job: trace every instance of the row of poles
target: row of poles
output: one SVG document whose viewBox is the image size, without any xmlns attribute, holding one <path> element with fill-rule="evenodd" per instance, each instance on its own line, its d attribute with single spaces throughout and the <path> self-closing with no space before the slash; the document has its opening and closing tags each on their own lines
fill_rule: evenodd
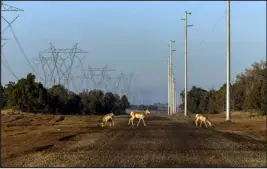
<svg viewBox="0 0 267 169">
<path fill-rule="evenodd" d="M 226 1 L 226 10 L 227 14 L 226 19 L 226 120 L 229 121 L 231 120 L 230 107 L 230 1 Z M 175 41 L 170 40 L 170 46 L 169 44 L 170 50 L 170 55 L 168 61 L 168 115 L 171 115 L 177 113 L 177 94 L 176 90 L 175 81 L 172 65 L 172 52 L 176 50 L 171 49 L 174 42 L 175 44 Z M 192 26 L 194 25 L 188 25 L 187 22 L 187 17 L 192 13 L 190 12 L 185 11 L 184 18 L 181 20 L 184 20 L 185 40 L 184 38 L 184 63 L 185 65 L 184 70 L 185 74 L 184 79 L 184 109 L 184 116 L 187 116 L 187 28 Z"/>
</svg>

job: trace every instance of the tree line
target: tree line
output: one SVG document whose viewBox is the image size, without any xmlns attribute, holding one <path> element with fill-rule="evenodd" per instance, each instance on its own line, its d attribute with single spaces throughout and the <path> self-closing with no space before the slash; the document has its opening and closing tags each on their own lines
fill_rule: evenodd
<svg viewBox="0 0 267 169">
<path fill-rule="evenodd" d="M 115 114 L 121 114 L 125 113 L 125 110 L 130 107 L 130 104 L 127 97 L 124 94 L 121 98 L 120 95 L 109 92 L 104 93 L 103 91 L 95 89 L 93 90 L 85 90 L 77 94 L 67 89 L 62 85 L 55 85 L 50 88 L 46 88 L 39 82 L 35 82 L 35 75 L 29 73 L 26 78 L 22 78 L 17 81 L 17 83 L 11 82 L 4 86 L 0 86 L 1 95 L 3 92 L 3 100 L 0 108 L 9 108 L 14 110 L 18 110 L 36 113 L 63 114 L 65 115 L 70 114 L 82 115 L 91 114 L 104 114 L 112 112 Z"/>
<path fill-rule="evenodd" d="M 267 92 L 267 83 L 266 85 L 267 74 L 266 61 L 260 61 L 252 64 L 252 66 L 236 76 L 236 80 L 230 86 L 230 109 L 233 111 L 242 111 L 263 114 L 267 111 L 267 102 L 266 98 Z M 192 113 L 217 113 L 222 112 L 226 110 L 226 84 L 224 84 L 217 90 L 212 89 L 210 90 L 205 90 L 199 87 L 193 86 L 190 91 L 187 92 L 188 107 L 188 111 Z M 180 109 L 184 109 L 184 89 L 180 94 L 183 103 L 179 105 Z"/>
<path fill-rule="evenodd" d="M 130 109 L 134 110 L 145 111 L 146 109 L 154 111 L 158 110 L 160 108 L 156 105 L 146 105 L 143 104 L 139 105 L 132 105 L 131 104 Z"/>
</svg>

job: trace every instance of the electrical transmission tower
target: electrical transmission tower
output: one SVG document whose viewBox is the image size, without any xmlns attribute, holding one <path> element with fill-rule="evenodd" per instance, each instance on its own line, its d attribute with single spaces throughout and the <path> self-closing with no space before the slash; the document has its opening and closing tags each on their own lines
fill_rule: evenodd
<svg viewBox="0 0 267 169">
<path fill-rule="evenodd" d="M 14 12 L 12 13 L 17 12 L 15 13 L 20 12 L 25 11 L 16 7 L 5 4 L 2 2 L 1 3 L 1 12 Z M 2 30 L 1 31 L 2 35 L 10 26 L 11 28 L 11 24 L 15 22 L 15 20 L 19 17 L 18 13 L 16 17 L 11 19 L 11 21 L 8 21 L 8 19 L 2 15 L 1 14 L 1 18 L 5 21 L 6 24 L 7 22 L 7 26 Z"/>
<path fill-rule="evenodd" d="M 93 89 L 94 89 L 104 90 L 103 83 L 104 85 L 105 78 L 107 75 L 107 71 L 116 71 L 113 69 L 107 69 L 107 65 L 104 66 L 104 68 L 93 68 L 89 65 L 88 64 L 88 69 L 85 69 L 81 70 L 85 73 L 83 73 L 84 77 L 84 79 L 91 79 Z M 88 84 L 87 88 L 89 86 Z M 92 90 L 91 86 L 90 87 Z"/>
<path fill-rule="evenodd" d="M 1 31 L 1 50 L 2 52 L 2 47 L 6 44 L 8 39 L 2 37 L 2 36 L 6 30 L 10 27 L 11 27 L 11 26 L 19 16 L 18 13 L 16 17 L 11 19 L 11 21 L 5 17 L 4 16 L 2 12 L 18 12 L 25 11 L 16 7 L 5 4 L 2 1 L 1 4 L 1 19 L 2 19 L 6 22 L 2 22 L 2 24 L 6 23 L 8 25 L 6 26 L 2 25 L 3 27 L 3 29 Z"/>
<path fill-rule="evenodd" d="M 117 88 L 117 92 L 121 95 L 123 95 L 127 96 L 128 100 L 131 96 L 132 84 L 134 79 L 134 75 L 135 74 L 131 73 L 128 75 L 124 74 L 126 73 L 121 72 L 118 78 Z"/>
<path fill-rule="evenodd" d="M 41 66 L 44 76 L 44 83 L 47 87 L 48 86 L 59 84 L 63 85 L 69 89 L 70 87 L 70 82 L 72 83 L 73 87 L 77 88 L 76 87 L 73 82 L 73 77 L 74 79 L 73 73 L 77 74 L 81 73 L 82 61 L 84 58 L 80 58 L 76 55 L 79 54 L 89 53 L 85 51 L 77 48 L 78 43 L 75 44 L 73 48 L 65 49 L 56 49 L 52 43 L 50 43 L 50 48 L 39 52 L 39 56 L 35 63 L 37 68 Z M 72 72 L 73 68 L 76 64 L 75 60 L 79 60 L 77 69 L 75 69 L 80 71 L 78 72 Z"/>
<path fill-rule="evenodd" d="M 18 12 L 25 11 L 16 7 L 5 4 L 2 1 L 1 3 L 1 19 L 2 19 L 6 22 L 2 22 L 3 24 L 5 23 L 8 25 L 4 27 L 1 31 L 1 34 L 2 36 L 4 32 L 10 27 L 11 27 L 11 26 L 19 16 L 18 13 L 16 17 L 11 19 L 11 21 L 10 21 L 5 17 L 4 16 L 3 14 L 2 16 L 2 12 Z M 7 41 L 6 43 L 7 39 L 2 37 L 1 35 L 1 37 L 1 42 L 3 41 L 5 41 L 4 43 L 1 43 L 1 48 L 2 47 L 7 43 Z"/>
<path fill-rule="evenodd" d="M 122 73 L 116 77 L 111 77 L 107 72 L 106 74 L 105 81 L 104 83 L 106 91 L 107 91 L 118 94 L 119 91 L 118 90 L 121 83 L 124 77 L 124 74 Z"/>
<path fill-rule="evenodd" d="M 135 104 L 136 99 L 138 94 L 137 94 L 138 92 L 136 90 L 136 86 L 137 82 L 138 82 L 133 73 L 131 73 L 131 80 L 129 84 L 129 96 L 128 98 L 132 104 Z"/>
<path fill-rule="evenodd" d="M 131 96 L 131 89 L 134 76 L 134 73 L 133 72 L 131 73 L 127 76 L 124 76 L 123 81 L 123 88 L 122 92 L 123 90 L 122 94 L 127 96 L 127 98 L 130 98 Z"/>
<path fill-rule="evenodd" d="M 7 26 L 1 31 L 2 35 L 9 27 L 13 35 L 14 39 L 16 42 L 23 56 L 26 60 L 29 66 L 35 74 L 36 76 L 40 77 L 41 80 L 43 80 L 42 78 L 32 65 L 29 58 L 26 54 L 18 38 L 13 29 L 12 25 L 18 17 L 19 17 L 18 12 L 25 11 L 16 7 L 5 4 L 2 1 L 1 4 L 1 12 L 16 12 L 17 14 L 18 15 L 14 18 L 10 19 L 12 21 L 10 21 L 2 15 L 1 14 L 1 18 L 6 22 L 3 22 L 7 24 Z M 3 38 L 1 37 L 1 39 L 5 39 Z M 3 46 L 2 44 L 1 47 Z M 6 60 L 7 62 L 7 59 Z"/>
<path fill-rule="evenodd" d="M 19 17 L 18 13 L 16 17 L 11 19 L 11 21 L 4 16 L 3 13 L 6 12 L 10 13 L 11 12 L 16 12 L 25 11 L 16 7 L 5 4 L 1 1 L 1 19 L 2 19 L 5 21 L 0 23 L 4 24 L 0 27 L 3 27 L 3 29 L 1 29 L 1 47 L 0 64 L 0 72 L 2 72 L 2 63 L 4 57 L 5 61 L 6 62 L 3 62 L 6 66 L 7 70 L 16 78 L 17 78 L 13 71 L 8 63 L 8 61 L 3 52 L 3 48 L 5 44 L 6 44 L 8 39 L 2 37 L 2 36 L 6 30 L 10 27 L 11 27 L 12 23 L 16 22 L 14 21 Z M 0 85 L 2 85 L 2 73 L 0 73 Z M 2 92 L 0 98 L 1 96 L 0 102 L 2 102 Z M 7 25 L 5 28 L 4 23 L 8 24 Z"/>
<path fill-rule="evenodd" d="M 16 8 L 16 7 L 5 4 L 2 1 L 1 3 L 1 19 L 2 19 L 9 25 L 2 30 L 1 28 L 1 47 L 0 64 L 0 84 L 2 88 L 2 57 L 4 57 L 2 47 L 3 49 L 3 46 L 7 43 L 7 39 L 2 37 L 3 34 L 7 28 L 11 26 L 11 25 L 19 16 L 18 14 L 17 17 L 10 22 L 9 20 L 4 17 L 2 12 L 14 12 L 23 11 L 22 9 Z M 3 94 L 1 89 L 0 94 L 0 108 L 1 110 L 3 99 Z M 7 58 L 5 58 L 6 60 L 5 65 L 7 65 L 7 69 L 11 70 L 11 72 L 14 72 L 10 69 L 12 68 L 8 65 Z M 1 22 L 2 24 L 4 23 L 2 22 Z"/>
<path fill-rule="evenodd" d="M 6 44 L 8 39 L 4 38 L 1 37 L 1 41 L 2 43 L 1 43 L 1 50 L 3 46 Z M 3 41 L 3 42 L 2 41 Z"/>
</svg>

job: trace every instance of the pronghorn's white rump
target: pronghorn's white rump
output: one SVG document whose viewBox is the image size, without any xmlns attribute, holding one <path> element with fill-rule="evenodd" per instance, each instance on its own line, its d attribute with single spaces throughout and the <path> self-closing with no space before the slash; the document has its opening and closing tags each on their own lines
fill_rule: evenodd
<svg viewBox="0 0 267 169">
<path fill-rule="evenodd" d="M 199 127 L 201 127 L 202 123 L 204 122 L 204 123 L 207 129 L 208 127 L 207 122 L 211 128 L 211 123 L 210 119 L 209 119 L 203 115 L 199 114 L 196 114 L 196 118 L 195 123 L 196 127 L 198 127 L 198 121 L 200 121 L 200 123 Z"/>
<path fill-rule="evenodd" d="M 143 121 L 144 126 L 146 126 L 144 119 L 148 114 L 151 114 L 150 111 L 146 110 L 145 112 L 134 112 L 134 111 L 130 113 L 130 118 L 128 124 L 129 126 L 131 121 L 132 122 L 132 126 L 134 126 L 133 120 L 136 118 L 139 119 L 137 126 L 138 126 L 141 120 Z"/>
<path fill-rule="evenodd" d="M 111 121 L 114 127 L 114 120 L 113 122 L 114 114 L 112 113 L 108 113 L 110 114 L 106 114 L 106 115 L 102 117 L 101 125 L 100 123 L 101 127 L 103 127 L 107 125 L 105 124 L 109 121 Z"/>
</svg>

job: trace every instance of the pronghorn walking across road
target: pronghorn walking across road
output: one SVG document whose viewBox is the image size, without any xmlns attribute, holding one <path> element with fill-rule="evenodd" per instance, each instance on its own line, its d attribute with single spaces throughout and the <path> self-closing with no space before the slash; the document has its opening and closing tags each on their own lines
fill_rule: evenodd
<svg viewBox="0 0 267 169">
<path fill-rule="evenodd" d="M 200 120 L 201 121 L 199 126 L 200 128 L 202 124 L 204 121 L 204 123 L 206 127 L 207 128 L 208 128 L 207 124 L 208 122 L 209 126 L 211 126 L 211 122 L 208 118 L 203 115 L 199 114 L 196 114 L 196 118 L 195 123 L 197 128 L 198 126 L 198 121 Z"/>
<path fill-rule="evenodd" d="M 106 126 L 106 124 L 110 119 L 112 121 L 113 127 L 114 125 L 114 121 L 113 120 L 114 114 L 112 113 L 108 113 L 110 114 L 106 114 L 104 117 L 103 115 L 101 125 L 102 127 Z"/>
<path fill-rule="evenodd" d="M 132 122 L 132 126 L 134 126 L 133 120 L 136 118 L 139 119 L 138 124 L 137 122 L 137 127 L 142 119 L 144 126 L 146 126 L 144 119 L 148 114 L 152 114 L 147 110 L 144 112 L 134 112 L 134 111 L 130 113 L 130 117 L 131 116 L 128 123 L 129 126 L 131 121 Z"/>
</svg>

